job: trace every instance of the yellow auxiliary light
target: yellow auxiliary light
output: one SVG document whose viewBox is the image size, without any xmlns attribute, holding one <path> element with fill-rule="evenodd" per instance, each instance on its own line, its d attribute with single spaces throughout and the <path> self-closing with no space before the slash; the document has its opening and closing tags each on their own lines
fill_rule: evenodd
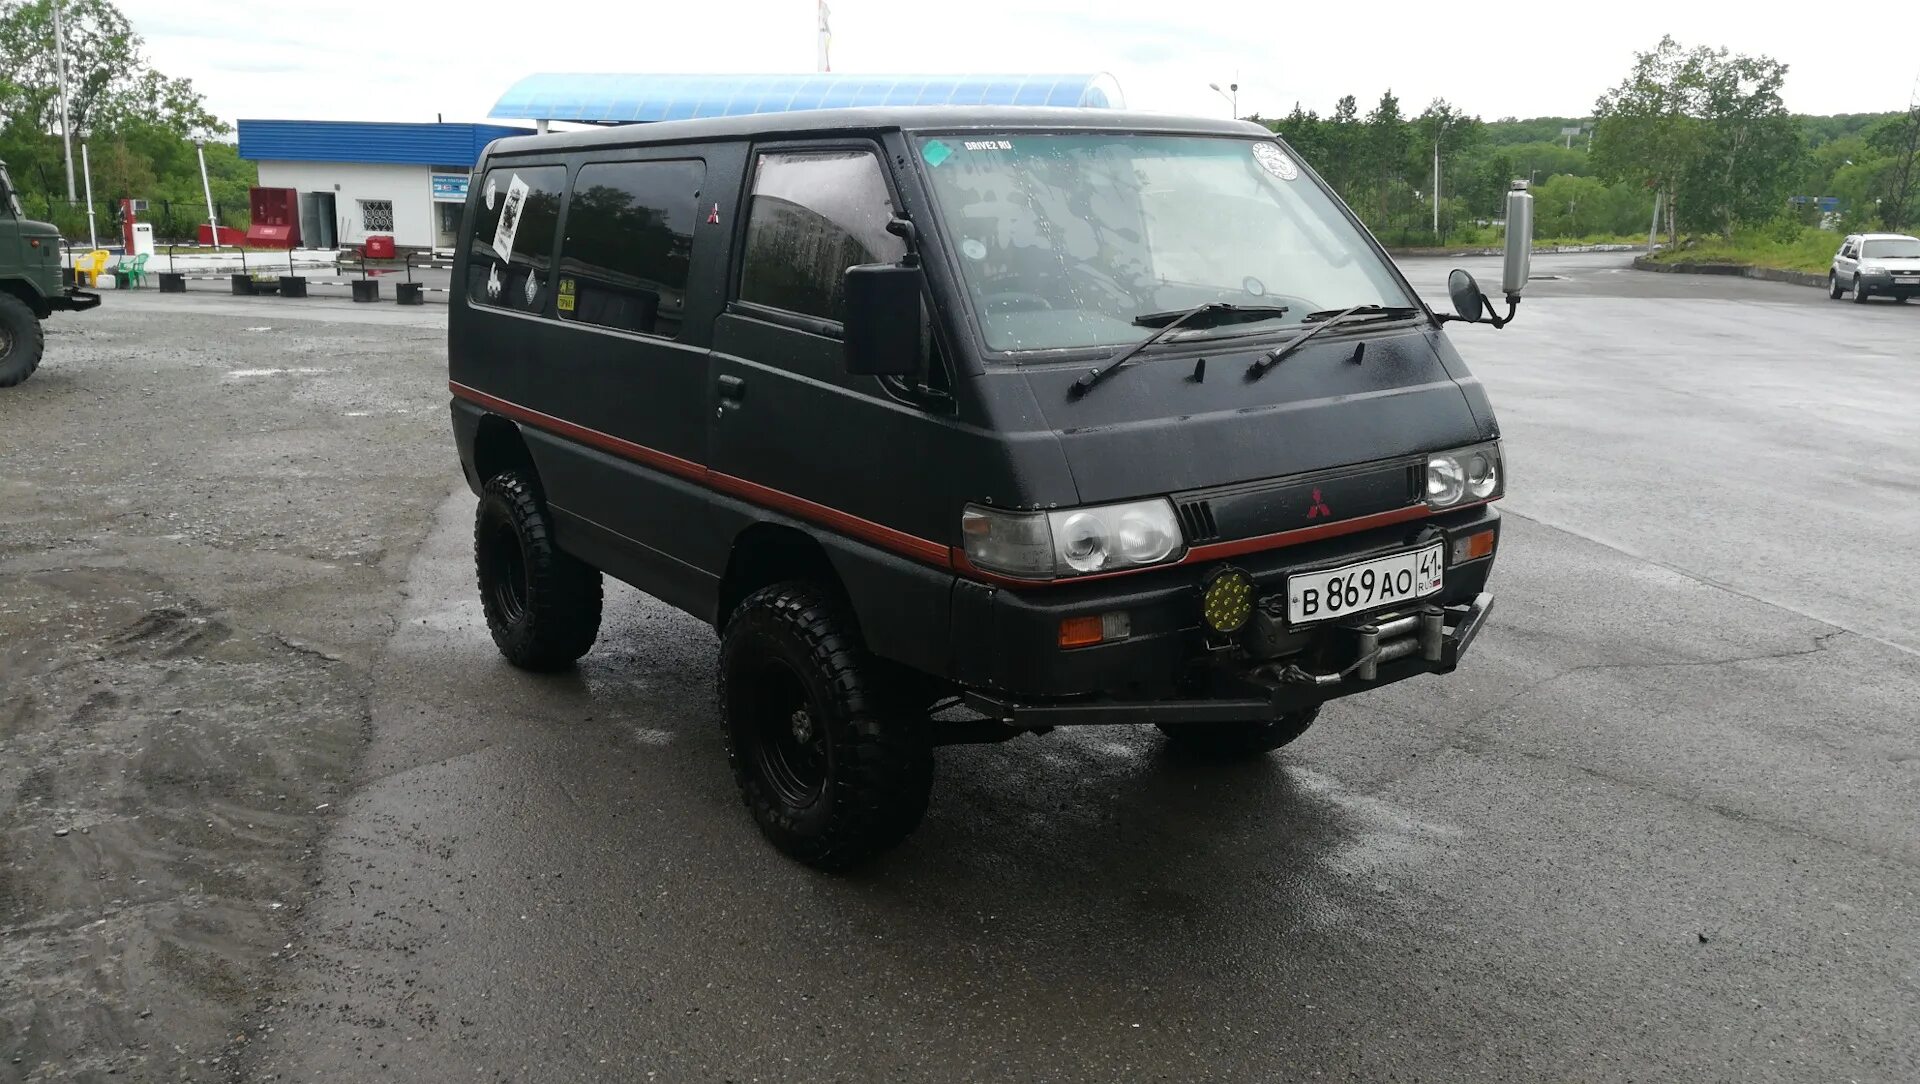
<svg viewBox="0 0 1920 1084">
<path fill-rule="evenodd" d="M 1237 631 L 1247 623 L 1253 612 L 1255 583 L 1248 573 L 1234 567 L 1223 567 L 1212 574 L 1207 580 L 1203 591 L 1203 615 L 1207 625 L 1215 631 L 1223 634 Z"/>
</svg>

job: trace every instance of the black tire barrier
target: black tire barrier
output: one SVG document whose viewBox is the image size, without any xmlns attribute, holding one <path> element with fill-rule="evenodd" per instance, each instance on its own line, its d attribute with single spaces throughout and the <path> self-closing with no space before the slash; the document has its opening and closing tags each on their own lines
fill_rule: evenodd
<svg viewBox="0 0 1920 1084">
<path fill-rule="evenodd" d="M 256 292 L 254 281 L 250 274 L 238 273 L 231 275 L 231 291 L 233 296 L 254 296 Z"/>
<path fill-rule="evenodd" d="M 303 276 L 285 275 L 279 277 L 279 293 L 282 298 L 308 298 L 308 285 L 307 278 Z"/>
<path fill-rule="evenodd" d="M 278 294 L 280 289 L 280 282 L 276 279 L 254 279 L 253 286 L 255 295 L 265 295 L 270 296 Z"/>
<path fill-rule="evenodd" d="M 401 283 L 396 286 L 396 303 L 405 306 L 419 306 L 424 305 L 424 292 L 422 284 L 414 283 Z"/>
<path fill-rule="evenodd" d="M 186 275 L 172 272 L 163 272 L 158 275 L 158 287 L 160 293 L 185 293 L 187 289 L 186 284 Z"/>
<path fill-rule="evenodd" d="M 351 283 L 352 297 L 353 302 L 376 302 L 380 300 L 380 282 L 373 280 L 359 280 Z"/>
</svg>

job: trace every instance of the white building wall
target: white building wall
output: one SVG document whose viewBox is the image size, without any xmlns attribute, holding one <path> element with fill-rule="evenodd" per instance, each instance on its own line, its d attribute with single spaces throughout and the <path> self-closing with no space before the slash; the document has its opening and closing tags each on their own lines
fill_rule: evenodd
<svg viewBox="0 0 1920 1084">
<path fill-rule="evenodd" d="M 435 241 L 430 168 L 425 165 L 409 165 L 292 161 L 259 161 L 259 186 L 296 189 L 300 192 L 330 192 L 335 195 L 337 240 L 344 246 L 363 243 L 368 233 L 361 218 L 361 200 L 390 200 L 393 205 L 395 242 L 402 247 L 431 247 Z"/>
</svg>

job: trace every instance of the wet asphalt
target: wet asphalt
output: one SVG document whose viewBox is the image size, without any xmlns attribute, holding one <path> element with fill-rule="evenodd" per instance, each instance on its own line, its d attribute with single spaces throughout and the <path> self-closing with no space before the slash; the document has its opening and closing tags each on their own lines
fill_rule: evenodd
<svg viewBox="0 0 1920 1084">
<path fill-rule="evenodd" d="M 533 678 L 499 660 L 480 620 L 469 555 L 472 507 L 444 428 L 441 309 L 200 296 L 110 298 L 99 323 L 59 324 L 63 353 L 7 402 L 15 452 L 0 514 L 0 673 L 37 697 L 0 703 L 0 905 L 0 1078 L 370 1081 L 1263 1080 L 1911 1081 L 1920 1072 L 1920 533 L 1920 306 L 1838 304 L 1802 286 L 1631 272 L 1622 256 L 1544 257 L 1513 326 L 1450 331 L 1499 408 L 1511 476 L 1494 618 L 1460 671 L 1333 704 L 1301 742 L 1259 762 L 1223 768 L 1170 757 L 1153 731 L 1090 729 L 941 752 L 931 814 L 905 847 L 849 877 L 820 876 L 763 844 L 734 795 L 712 706 L 712 631 L 625 588 L 612 589 L 600 644 L 575 673 Z M 1406 262 L 1415 286 L 1437 301 L 1453 262 L 1497 280 L 1484 260 Z M 92 835 L 54 833 L 97 799 Z"/>
<path fill-rule="evenodd" d="M 1151 731 L 1092 729 L 941 752 L 931 815 L 905 847 L 852 877 L 821 876 L 782 859 L 756 837 L 726 773 L 710 692 L 715 650 L 710 630 L 622 587 L 613 592 L 600 645 L 576 673 L 538 679 L 507 668 L 488 642 L 471 583 L 469 494 L 455 489 L 412 562 L 399 628 L 374 672 L 373 736 L 358 790 L 341 804 L 295 955 L 242 1063 L 254 1079 L 531 1080 L 1912 1080 L 1920 1071 L 1920 441 L 1920 306 L 1835 304 L 1805 287 L 1631 272 L 1620 256 L 1547 257 L 1514 326 L 1452 330 L 1500 410 L 1512 478 L 1495 618 L 1462 670 L 1331 706 L 1307 738 L 1260 763 L 1222 768 L 1172 758 Z M 1447 262 L 1409 261 L 1416 286 L 1438 299 Z M 1489 281 L 1492 261 L 1463 261 Z"/>
</svg>

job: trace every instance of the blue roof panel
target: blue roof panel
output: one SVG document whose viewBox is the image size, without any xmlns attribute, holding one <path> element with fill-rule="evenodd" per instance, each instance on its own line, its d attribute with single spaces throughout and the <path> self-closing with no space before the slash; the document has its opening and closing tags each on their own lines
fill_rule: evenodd
<svg viewBox="0 0 1920 1084">
<path fill-rule="evenodd" d="M 631 123 L 843 107 L 917 105 L 1022 105 L 1063 107 L 1115 108 L 1124 104 L 1110 75 L 1080 74 L 857 75 L 829 73 L 781 75 L 678 75 L 541 73 L 523 78 L 504 94 L 490 113 L 490 117 L 596 123 Z"/>
<path fill-rule="evenodd" d="M 533 134 L 531 129 L 487 124 L 383 123 L 241 119 L 238 123 L 239 155 L 244 159 L 259 161 L 332 161 L 341 162 L 473 166 L 488 143 L 498 138 Z"/>
</svg>

